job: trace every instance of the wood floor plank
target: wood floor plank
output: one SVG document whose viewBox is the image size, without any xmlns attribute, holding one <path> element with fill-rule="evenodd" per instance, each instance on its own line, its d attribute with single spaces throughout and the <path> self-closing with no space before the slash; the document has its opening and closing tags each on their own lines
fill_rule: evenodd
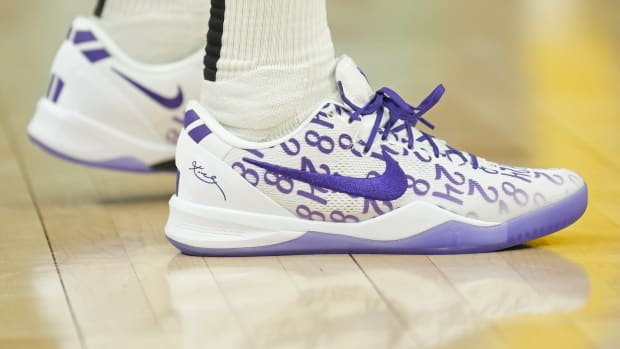
<svg viewBox="0 0 620 349">
<path fill-rule="evenodd" d="M 40 203 L 41 217 L 48 233 L 50 243 L 57 255 L 57 262 L 64 281 L 67 294 L 72 303 L 76 318 L 83 333 L 88 347 L 92 346 L 92 339 L 104 336 L 111 338 L 137 336 L 148 336 L 159 332 L 157 319 L 145 294 L 111 216 L 105 205 L 99 201 L 96 185 L 92 178 L 93 174 L 87 171 L 77 171 L 70 176 L 66 176 L 67 170 L 62 167 L 59 172 L 55 172 L 54 164 L 57 160 L 47 157 L 38 159 L 38 155 L 27 150 L 29 160 L 26 165 L 30 172 L 35 195 Z M 72 185 L 63 185 L 58 182 L 65 181 L 67 177 L 72 178 Z M 74 166 L 70 164 L 60 164 L 64 166 Z"/>
<path fill-rule="evenodd" d="M 552 252 L 533 248 L 523 248 L 495 253 L 456 256 L 434 256 L 430 257 L 433 262 L 466 301 L 502 339 L 508 347 L 519 348 L 535 344 L 543 347 L 560 341 L 569 343 L 574 348 L 590 348 L 590 341 L 564 313 L 577 310 L 583 307 L 587 301 L 589 286 L 587 274 L 581 267 Z M 525 337 L 517 335 L 524 332 L 523 327 L 527 333 L 536 333 L 536 335 Z M 560 334 L 566 330 L 569 334 Z"/>
<path fill-rule="evenodd" d="M 235 321 L 224 321 L 228 313 L 227 307 L 219 307 L 220 313 L 210 320 L 200 318 L 201 311 L 218 309 L 220 303 L 211 293 L 201 294 L 201 297 L 185 298 L 175 295 L 204 290 L 206 281 L 200 275 L 209 275 L 205 264 L 195 269 L 193 259 L 187 258 L 186 266 L 169 270 L 168 266 L 179 254 L 164 238 L 162 229 L 167 215 L 167 200 L 174 187 L 173 176 L 137 177 L 133 175 L 107 173 L 91 170 L 73 173 L 72 177 L 77 179 L 71 187 L 60 185 L 57 181 L 64 181 L 63 176 L 48 176 L 34 177 L 36 192 L 41 195 L 41 211 L 53 248 L 59 252 L 58 262 L 78 321 L 90 348 L 103 348 L 136 346 L 173 347 L 181 346 L 194 347 L 198 343 L 229 344 L 237 338 L 224 330 L 235 331 Z M 29 163 L 34 174 L 44 167 L 53 172 L 55 159 L 42 158 Z M 194 282 L 179 276 L 189 270 Z M 207 335 L 214 332 L 229 335 L 219 337 Z M 196 325 L 190 327 L 187 321 L 196 321 Z M 215 303 L 205 305 L 200 299 Z M 112 182 L 119 183 L 113 187 L 106 184 Z M 74 166 L 62 162 L 59 166 Z M 66 169 L 60 169 L 59 173 L 66 173 Z M 61 196 L 57 190 L 65 190 Z"/>
<path fill-rule="evenodd" d="M 500 347 L 502 343 L 496 334 L 488 330 L 488 325 L 484 319 L 463 297 L 454 286 L 427 256 L 391 256 L 369 255 L 354 255 L 355 259 L 371 281 L 406 325 L 407 330 L 417 343 L 424 347 L 436 347 L 449 346 L 458 343 L 459 347 L 474 348 L 478 346 L 486 347 Z M 464 339 L 471 336 L 478 339 L 470 342 Z"/>
<path fill-rule="evenodd" d="M 417 347 L 395 316 L 347 254 L 332 256 L 293 256 L 274 258 L 208 258 L 207 263 L 227 301 L 242 324 L 248 340 L 242 347 L 273 348 L 403 348 Z"/>
<path fill-rule="evenodd" d="M 208 279 L 210 275 L 202 260 L 183 257 L 179 260 L 178 253 L 163 237 L 163 226 L 167 213 L 167 200 L 174 187 L 173 176 L 155 176 L 147 178 L 135 175 L 108 173 L 77 168 L 70 177 L 74 179 L 71 186 L 63 185 L 66 177 L 59 174 L 68 172 L 64 166 L 74 166 L 26 149 L 30 159 L 27 164 L 31 170 L 33 186 L 41 202 L 41 213 L 53 247 L 58 253 L 58 263 L 77 319 L 89 348 L 136 347 L 194 347 L 199 343 L 230 344 L 236 341 L 236 326 L 223 302 L 213 295 L 217 290 Z M 220 309 L 216 317 L 205 317 L 205 312 Z M 187 299 L 183 295 L 209 290 Z M 210 333 L 226 334 L 218 337 Z M 45 172 L 44 176 L 35 175 Z"/>
<path fill-rule="evenodd" d="M 165 199 L 149 200 L 108 200 L 108 208 L 144 293 L 157 320 L 159 332 L 150 335 L 163 338 L 161 343 L 174 347 L 239 347 L 245 340 L 242 329 L 228 306 L 204 260 L 182 255 L 165 240 L 162 228 L 167 216 L 167 194 Z M 130 345 L 135 342 L 135 335 L 127 338 L 116 338 L 119 344 Z M 110 345 L 113 341 L 102 344 Z M 144 341 L 143 345 L 150 344 Z"/>
<path fill-rule="evenodd" d="M 38 214 L 17 159 L 12 150 L 4 126 L 0 131 L 0 219 L 2 226 L 0 233 L 0 347 L 39 348 L 80 348 L 79 336 L 71 314 L 55 264 Z"/>
</svg>

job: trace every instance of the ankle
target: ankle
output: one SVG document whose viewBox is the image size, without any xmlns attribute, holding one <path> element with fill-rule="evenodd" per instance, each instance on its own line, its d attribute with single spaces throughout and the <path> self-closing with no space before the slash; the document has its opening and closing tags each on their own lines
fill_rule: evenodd
<svg viewBox="0 0 620 349">
<path fill-rule="evenodd" d="M 335 60 L 318 67 L 310 65 L 282 68 L 261 68 L 239 75 L 234 78 L 216 82 L 204 81 L 202 86 L 201 103 L 217 120 L 231 132 L 244 139 L 255 141 L 267 141 L 281 137 L 289 133 L 321 106 L 326 100 L 337 96 L 336 84 L 334 80 Z"/>
</svg>

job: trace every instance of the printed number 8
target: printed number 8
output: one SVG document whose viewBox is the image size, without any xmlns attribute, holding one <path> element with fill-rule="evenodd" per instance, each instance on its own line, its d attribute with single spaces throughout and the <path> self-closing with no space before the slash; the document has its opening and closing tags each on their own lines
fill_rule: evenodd
<svg viewBox="0 0 620 349">
<path fill-rule="evenodd" d="M 254 170 L 249 168 L 246 168 L 244 164 L 240 162 L 235 162 L 232 166 L 233 169 L 237 170 L 238 173 L 249 183 L 254 186 L 257 186 L 259 182 L 259 177 L 258 173 Z"/>
<path fill-rule="evenodd" d="M 423 196 L 427 194 L 429 192 L 430 188 L 430 184 L 425 180 L 421 179 L 417 179 L 417 180 L 413 177 L 409 175 L 407 175 L 408 183 L 408 188 L 412 189 L 416 195 Z"/>
<path fill-rule="evenodd" d="M 313 211 L 307 206 L 303 205 L 299 205 L 296 210 L 297 215 L 301 218 L 308 219 L 306 220 L 321 221 L 325 221 L 325 215 L 322 213 L 318 211 Z"/>
<path fill-rule="evenodd" d="M 285 176 L 271 172 L 267 171 L 264 176 L 265 183 L 269 185 L 275 186 L 281 193 L 288 194 L 292 192 L 294 185 L 293 180 Z"/>
<path fill-rule="evenodd" d="M 316 147 L 324 154 L 329 154 L 333 152 L 334 148 L 334 140 L 327 136 L 320 136 L 315 130 L 311 130 L 306 133 L 305 139 L 307 144 L 311 146 Z"/>
<path fill-rule="evenodd" d="M 512 196 L 515 202 L 516 203 L 521 206 L 525 206 L 529 201 L 529 197 L 527 193 L 523 190 L 518 188 L 513 184 L 509 182 L 503 182 L 502 184 L 502 188 L 505 193 L 510 196 Z"/>
</svg>

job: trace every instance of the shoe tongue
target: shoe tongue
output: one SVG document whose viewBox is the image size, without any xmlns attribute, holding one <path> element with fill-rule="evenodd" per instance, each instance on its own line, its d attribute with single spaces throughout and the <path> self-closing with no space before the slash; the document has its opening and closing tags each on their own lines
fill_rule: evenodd
<svg viewBox="0 0 620 349">
<path fill-rule="evenodd" d="M 335 77 L 341 88 L 341 97 L 344 101 L 348 100 L 356 106 L 361 107 L 367 104 L 371 100 L 374 93 L 367 79 L 350 56 L 343 55 L 337 62 L 335 73 Z"/>
</svg>

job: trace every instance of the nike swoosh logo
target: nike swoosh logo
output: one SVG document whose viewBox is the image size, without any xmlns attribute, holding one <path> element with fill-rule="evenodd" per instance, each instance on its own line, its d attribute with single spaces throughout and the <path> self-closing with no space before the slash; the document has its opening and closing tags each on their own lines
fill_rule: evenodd
<svg viewBox="0 0 620 349">
<path fill-rule="evenodd" d="M 181 86 L 177 86 L 177 95 L 171 98 L 163 96 L 149 89 L 143 85 L 119 71 L 113 68 L 112 69 L 113 71 L 140 91 L 150 98 L 164 107 L 168 109 L 175 109 L 180 107 L 183 103 L 184 98 L 183 93 L 180 87 Z"/>
<path fill-rule="evenodd" d="M 383 156 L 385 160 L 386 166 L 384 173 L 376 177 L 370 178 L 359 178 L 310 172 L 280 166 L 247 158 L 243 158 L 244 161 L 262 168 L 268 171 L 286 176 L 292 179 L 298 180 L 315 186 L 329 189 L 340 192 L 375 200 L 388 201 L 398 199 L 406 192 L 408 183 L 406 175 L 398 163 L 388 154 L 384 151 Z"/>
</svg>

